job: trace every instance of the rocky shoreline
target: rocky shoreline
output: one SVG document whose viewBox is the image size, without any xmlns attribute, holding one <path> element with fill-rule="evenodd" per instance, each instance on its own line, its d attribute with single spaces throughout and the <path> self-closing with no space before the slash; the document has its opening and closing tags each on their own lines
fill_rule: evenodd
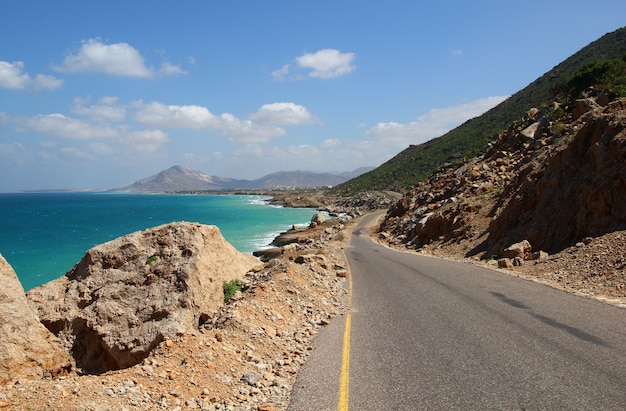
<svg viewBox="0 0 626 411">
<path fill-rule="evenodd" d="M 127 409 L 275 410 L 287 409 L 290 391 L 299 367 L 303 364 L 311 350 L 311 340 L 321 327 L 329 323 L 332 317 L 343 314 L 345 307 L 345 264 L 341 250 L 350 221 L 346 218 L 314 222 L 310 228 L 289 233 L 291 240 L 284 240 L 281 255 L 242 273 L 241 291 L 228 303 L 202 317 L 201 325 L 177 331 L 158 343 L 143 360 L 132 366 L 94 373 L 76 366 L 61 368 L 59 374 L 15 378 L 0 387 L 0 408 L 19 409 L 94 410 Z M 115 263 L 102 256 L 105 266 Z M 162 268 L 150 264 L 153 273 Z M 149 263 L 143 254 L 137 260 Z"/>
</svg>

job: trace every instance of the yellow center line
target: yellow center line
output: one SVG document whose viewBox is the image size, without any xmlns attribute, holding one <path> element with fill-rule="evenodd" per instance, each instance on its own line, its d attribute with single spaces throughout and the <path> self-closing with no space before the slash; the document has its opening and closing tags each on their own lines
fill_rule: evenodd
<svg viewBox="0 0 626 411">
<path fill-rule="evenodd" d="M 352 300 L 352 277 L 350 268 L 344 249 L 344 256 L 347 267 L 348 289 L 348 300 L 343 341 L 342 360 L 339 395 L 338 408 L 339 411 L 348 411 L 349 395 L 349 375 L 350 353 L 351 312 Z"/>
</svg>

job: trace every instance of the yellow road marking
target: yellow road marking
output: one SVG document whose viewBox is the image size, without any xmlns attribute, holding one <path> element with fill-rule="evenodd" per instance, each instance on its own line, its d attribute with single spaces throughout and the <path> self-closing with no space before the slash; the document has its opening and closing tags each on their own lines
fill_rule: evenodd
<svg viewBox="0 0 626 411">
<path fill-rule="evenodd" d="M 347 267 L 348 289 L 348 300 L 343 341 L 342 362 L 340 381 L 338 408 L 339 411 L 348 411 L 349 395 L 349 374 L 350 352 L 350 341 L 351 319 L 352 291 L 352 276 L 347 257 L 344 249 L 344 256 Z"/>
</svg>

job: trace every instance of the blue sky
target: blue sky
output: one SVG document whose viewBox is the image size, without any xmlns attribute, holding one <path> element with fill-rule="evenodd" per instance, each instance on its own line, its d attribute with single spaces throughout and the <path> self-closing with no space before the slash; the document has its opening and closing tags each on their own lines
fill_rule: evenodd
<svg viewBox="0 0 626 411">
<path fill-rule="evenodd" d="M 411 144 L 418 144 L 440 135 L 488 109 L 525 86 L 586 45 L 605 34 L 626 25 L 626 1 L 570 1 L 324 1 L 49 1 L 1 0 L 0 15 L 0 191 L 66 188 L 115 188 L 179 164 L 221 177 L 254 179 L 276 171 L 300 170 L 341 172 L 381 164 Z"/>
</svg>

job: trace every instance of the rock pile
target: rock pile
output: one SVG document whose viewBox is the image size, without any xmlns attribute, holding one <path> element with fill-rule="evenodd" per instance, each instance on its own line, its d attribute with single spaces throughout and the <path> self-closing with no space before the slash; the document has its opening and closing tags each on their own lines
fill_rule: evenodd
<svg viewBox="0 0 626 411">
<path fill-rule="evenodd" d="M 168 224 L 128 235 L 90 249 L 79 263 L 63 277 L 32 290 L 27 295 L 30 302 L 36 308 L 42 323 L 60 339 L 68 352 L 72 353 L 78 367 L 89 374 L 129 367 L 140 362 L 162 341 L 195 330 L 202 321 L 223 304 L 223 282 L 242 277 L 252 267 L 258 264 L 258 259 L 239 252 L 223 239 L 217 227 L 182 222 Z"/>
</svg>

